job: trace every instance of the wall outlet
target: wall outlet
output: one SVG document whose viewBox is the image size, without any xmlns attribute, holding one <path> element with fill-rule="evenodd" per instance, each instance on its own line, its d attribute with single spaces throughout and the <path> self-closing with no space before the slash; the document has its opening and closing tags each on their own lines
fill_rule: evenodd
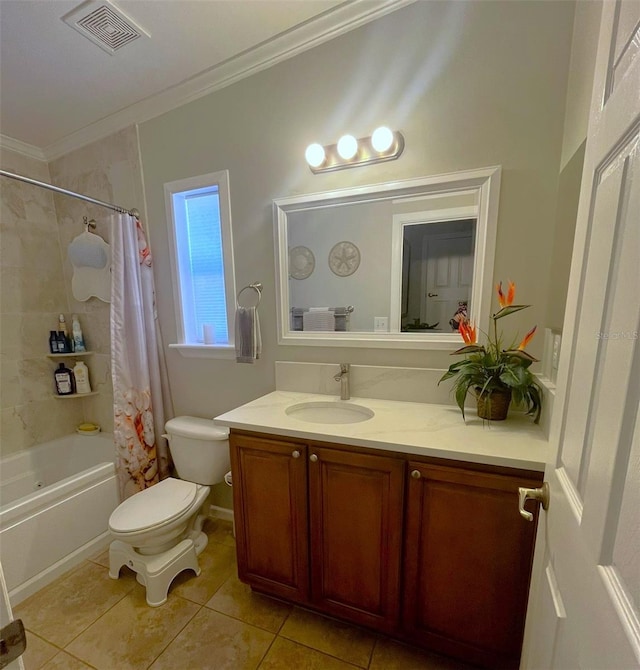
<svg viewBox="0 0 640 670">
<path fill-rule="evenodd" d="M 374 332 L 388 332 L 388 317 L 384 316 L 375 316 L 374 319 Z"/>
</svg>

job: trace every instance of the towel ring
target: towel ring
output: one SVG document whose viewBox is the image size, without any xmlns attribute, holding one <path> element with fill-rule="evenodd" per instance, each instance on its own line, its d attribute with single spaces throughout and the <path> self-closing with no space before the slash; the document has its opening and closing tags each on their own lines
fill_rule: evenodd
<svg viewBox="0 0 640 670">
<path fill-rule="evenodd" d="M 237 295 L 237 302 L 238 306 L 242 306 L 240 303 L 240 298 L 243 293 L 248 290 L 254 290 L 257 294 L 258 297 L 256 305 L 253 307 L 257 308 L 260 305 L 263 287 L 262 283 L 258 282 L 254 282 L 246 286 L 242 289 L 240 291 Z"/>
</svg>

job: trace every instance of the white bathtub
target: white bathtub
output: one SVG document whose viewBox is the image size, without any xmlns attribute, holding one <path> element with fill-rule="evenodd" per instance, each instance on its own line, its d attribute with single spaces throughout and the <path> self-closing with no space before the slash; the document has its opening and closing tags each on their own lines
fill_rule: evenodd
<svg viewBox="0 0 640 670">
<path fill-rule="evenodd" d="M 98 552 L 109 544 L 108 518 L 119 503 L 114 463 L 115 455 L 112 435 L 101 433 L 93 436 L 71 435 L 18 453 L 0 461 L 0 557 L 12 605 L 15 605 L 87 557 Z"/>
</svg>

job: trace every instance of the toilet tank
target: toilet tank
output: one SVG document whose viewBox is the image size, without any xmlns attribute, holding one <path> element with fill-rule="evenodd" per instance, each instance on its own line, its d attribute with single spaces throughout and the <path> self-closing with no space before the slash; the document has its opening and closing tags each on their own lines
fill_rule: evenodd
<svg viewBox="0 0 640 670">
<path fill-rule="evenodd" d="M 178 416 L 166 422 L 165 427 L 171 453 L 179 478 L 188 481 L 205 485 L 212 485 L 223 481 L 224 476 L 230 468 L 229 444 L 228 440 L 229 432 L 228 428 L 216 426 L 212 420 L 189 416 Z"/>
</svg>

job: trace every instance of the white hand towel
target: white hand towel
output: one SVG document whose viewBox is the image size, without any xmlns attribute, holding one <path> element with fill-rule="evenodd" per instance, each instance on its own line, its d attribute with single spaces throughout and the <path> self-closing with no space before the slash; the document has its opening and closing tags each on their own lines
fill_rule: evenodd
<svg viewBox="0 0 640 670">
<path fill-rule="evenodd" d="M 333 312 L 328 310 L 324 311 L 314 311 L 303 312 L 303 331 L 335 331 L 335 316 Z"/>
<path fill-rule="evenodd" d="M 236 362 L 241 363 L 249 363 L 253 364 L 261 355 L 262 345 L 258 313 L 255 306 L 246 308 L 238 306 L 236 310 L 235 327 L 235 336 Z"/>
</svg>

